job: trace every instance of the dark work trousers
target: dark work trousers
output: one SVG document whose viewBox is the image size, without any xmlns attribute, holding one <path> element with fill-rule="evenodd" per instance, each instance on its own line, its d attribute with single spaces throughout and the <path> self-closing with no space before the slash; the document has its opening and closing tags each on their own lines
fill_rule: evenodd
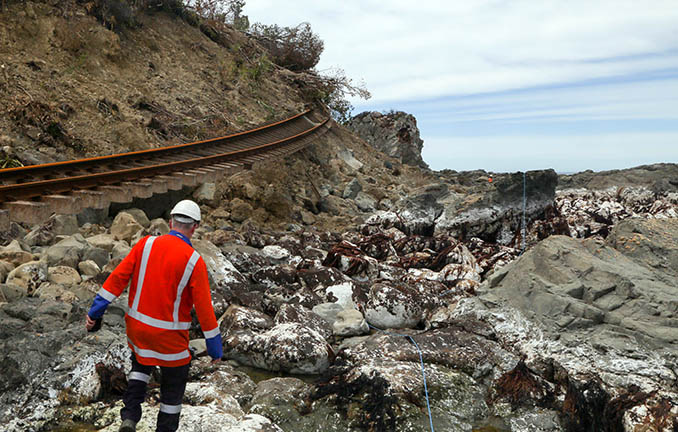
<svg viewBox="0 0 678 432">
<path fill-rule="evenodd" d="M 160 411 L 158 415 L 156 432 L 173 432 L 178 429 L 181 406 L 188 376 L 189 364 L 177 367 L 160 367 L 162 376 L 161 383 Z M 141 404 L 144 400 L 148 382 L 156 366 L 148 366 L 140 364 L 132 352 L 132 369 L 128 378 L 128 386 L 123 398 L 124 406 L 121 410 L 121 416 L 122 420 L 130 419 L 138 423 L 142 415 Z"/>
</svg>

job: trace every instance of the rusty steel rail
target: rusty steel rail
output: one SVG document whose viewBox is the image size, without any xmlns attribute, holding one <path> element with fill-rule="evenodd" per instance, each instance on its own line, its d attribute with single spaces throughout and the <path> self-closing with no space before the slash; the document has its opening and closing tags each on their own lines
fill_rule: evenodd
<svg viewBox="0 0 678 432">
<path fill-rule="evenodd" d="M 263 160 L 284 156 L 307 146 L 331 127 L 331 118 L 318 118 L 318 113 L 308 110 L 289 118 L 218 138 L 173 146 L 92 158 L 0 170 L 0 226 L 7 226 L 10 220 L 32 223 L 39 223 L 53 213 L 76 213 L 86 207 L 103 208 L 114 202 L 129 202 L 135 197 L 145 198 L 157 193 L 180 189 L 185 186 L 194 186 L 202 182 L 213 181 L 221 175 L 232 173 Z"/>
<path fill-rule="evenodd" d="M 181 159 L 189 152 L 197 154 L 212 154 L 216 149 L 230 147 L 237 151 L 239 141 L 260 138 L 260 142 L 265 142 L 269 136 L 279 134 L 282 128 L 288 129 L 301 126 L 301 130 L 307 127 L 304 121 L 305 116 L 311 113 L 310 109 L 289 118 L 257 127 L 252 129 L 217 138 L 171 146 L 90 158 L 5 169 L 0 170 L 0 184 L 9 185 L 45 179 L 60 175 L 66 177 L 68 173 L 80 172 L 81 174 L 112 170 L 112 166 L 132 163 L 137 164 L 148 164 L 162 158 L 176 158 Z M 4 200 L 0 195 L 0 201 Z"/>
</svg>

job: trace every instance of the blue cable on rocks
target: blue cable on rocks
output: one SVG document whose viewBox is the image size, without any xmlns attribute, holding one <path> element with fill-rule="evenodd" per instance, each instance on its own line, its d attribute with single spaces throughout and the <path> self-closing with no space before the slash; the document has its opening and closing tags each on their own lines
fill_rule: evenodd
<svg viewBox="0 0 678 432">
<path fill-rule="evenodd" d="M 413 344 L 416 348 L 418 352 L 420 360 L 420 364 L 422 372 L 427 408 L 430 424 L 431 432 L 435 432 L 433 424 L 428 391 L 422 351 L 414 339 L 409 335 L 389 332 L 374 326 L 368 323 L 369 327 L 388 335 L 408 338 Z"/>
<path fill-rule="evenodd" d="M 522 226 L 522 236 L 521 234 L 522 245 L 521 256 L 524 252 L 526 247 L 526 237 L 525 239 L 526 233 L 526 172 L 523 172 L 523 203 Z"/>
</svg>

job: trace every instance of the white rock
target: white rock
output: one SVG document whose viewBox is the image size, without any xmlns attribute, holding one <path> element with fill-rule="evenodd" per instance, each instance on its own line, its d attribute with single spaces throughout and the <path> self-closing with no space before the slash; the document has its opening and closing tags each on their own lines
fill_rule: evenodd
<svg viewBox="0 0 678 432">
<path fill-rule="evenodd" d="M 262 254 L 269 259 L 278 261 L 283 260 L 287 258 L 291 255 L 289 251 L 282 247 L 275 245 L 267 245 L 262 250 Z"/>
<path fill-rule="evenodd" d="M 349 281 L 339 284 L 330 286 L 326 288 L 326 296 L 332 295 L 337 298 L 336 303 L 342 307 L 342 309 L 351 308 L 355 307 L 353 300 L 353 292 L 354 284 Z"/>
</svg>

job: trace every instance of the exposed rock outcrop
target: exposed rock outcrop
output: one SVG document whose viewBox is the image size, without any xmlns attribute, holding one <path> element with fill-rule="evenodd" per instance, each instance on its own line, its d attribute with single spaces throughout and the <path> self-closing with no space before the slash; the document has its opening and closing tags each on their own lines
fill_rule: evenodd
<svg viewBox="0 0 678 432">
<path fill-rule="evenodd" d="M 429 167 L 422 159 L 421 152 L 424 144 L 420 136 L 416 121 L 413 115 L 398 111 L 385 114 L 377 112 L 363 112 L 353 117 L 346 126 L 378 150 L 392 157 L 399 159 L 405 164 L 427 168 Z"/>
</svg>

